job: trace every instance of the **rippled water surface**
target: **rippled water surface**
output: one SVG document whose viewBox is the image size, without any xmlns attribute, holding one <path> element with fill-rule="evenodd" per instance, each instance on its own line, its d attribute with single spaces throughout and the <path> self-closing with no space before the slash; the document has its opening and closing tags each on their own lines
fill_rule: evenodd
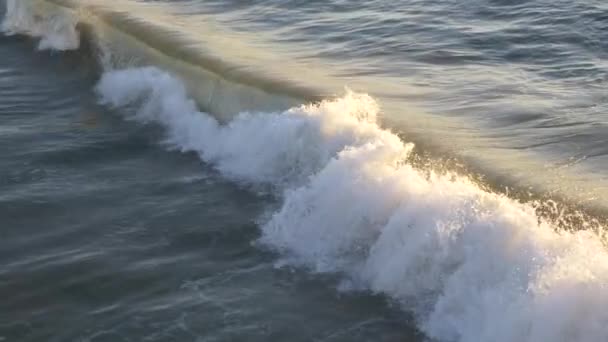
<svg viewBox="0 0 608 342">
<path fill-rule="evenodd" d="M 347 86 L 362 79 L 362 89 L 380 97 L 393 124 L 425 141 L 463 157 L 487 173 L 499 174 L 510 182 L 554 192 L 565 192 L 578 200 L 604 203 L 605 182 L 608 99 L 606 89 L 608 74 L 608 7 L 604 2 L 587 0 L 573 1 L 421 1 L 261 1 L 257 2 L 223 1 L 192 1 L 183 3 L 186 12 L 201 10 L 226 25 L 249 33 L 264 32 L 277 44 L 299 59 L 319 61 Z M 410 123 L 411 104 L 440 118 L 430 117 Z M 446 117 L 453 121 L 437 123 Z M 536 176 L 537 171 L 545 174 L 544 178 Z"/>
</svg>

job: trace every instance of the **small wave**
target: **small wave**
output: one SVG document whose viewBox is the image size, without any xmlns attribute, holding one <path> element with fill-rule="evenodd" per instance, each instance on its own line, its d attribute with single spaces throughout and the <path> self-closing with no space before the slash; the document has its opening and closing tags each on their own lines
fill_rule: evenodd
<svg viewBox="0 0 608 342">
<path fill-rule="evenodd" d="M 159 124 L 167 129 L 167 144 L 182 151 L 194 151 L 226 176 L 251 185 L 270 184 L 283 201 L 280 209 L 261 225 L 262 233 L 259 243 L 281 253 L 284 264 L 306 267 L 315 272 L 341 274 L 344 280 L 341 289 L 362 289 L 384 294 L 415 313 L 420 329 L 430 337 L 442 341 L 526 341 L 530 342 L 561 341 L 599 342 L 608 339 L 608 254 L 599 235 L 589 231 L 566 231 L 539 217 L 532 206 L 483 190 L 465 177 L 422 172 L 405 161 L 414 147 L 376 124 L 378 106 L 370 96 L 349 92 L 341 98 L 270 113 L 242 112 L 225 126 L 206 113 L 198 111 L 195 102 L 188 97 L 186 87 L 174 77 L 156 68 L 137 68 L 105 73 L 97 87 L 101 101 L 113 107 L 137 106 L 131 119 Z"/>
<path fill-rule="evenodd" d="M 215 164 L 222 173 L 235 179 L 253 183 L 267 183 L 280 188 L 301 184 L 312 174 L 318 171 L 339 151 L 354 144 L 364 144 L 374 137 L 383 135 L 391 138 L 395 144 L 399 141 L 397 137 L 381 129 L 376 125 L 377 105 L 370 96 L 351 93 L 338 101 L 324 101 L 319 104 L 292 108 L 284 112 L 264 113 L 242 112 L 224 126 L 211 116 L 198 111 L 196 102 L 188 98 L 186 87 L 172 75 L 153 67 L 147 67 L 107 73 L 102 77 L 97 88 L 106 104 L 119 107 L 139 102 L 141 106 L 133 118 L 144 121 L 153 121 L 164 125 L 169 131 L 167 143 L 183 151 L 196 151 L 205 161 Z M 324 115 L 328 111 L 337 114 L 330 116 Z"/>
<path fill-rule="evenodd" d="M 83 46 L 96 53 L 100 64 L 107 70 L 146 65 L 156 65 L 179 76 L 186 86 L 190 97 L 202 108 L 224 122 L 243 110 L 254 109 L 265 111 L 288 108 L 296 104 L 321 99 L 320 91 L 304 87 L 293 82 L 270 76 L 263 72 L 253 72 L 243 65 L 234 64 L 216 56 L 217 52 L 210 47 L 200 48 L 200 42 L 188 39 L 187 34 L 168 25 L 162 25 L 157 12 L 139 15 L 137 11 L 145 11 L 144 6 L 128 7 L 133 5 L 123 1 L 113 2 L 110 9 L 105 1 L 42 0 L 7 0 L 5 17 L 2 24 L 2 31 L 8 34 L 22 34 L 37 38 L 39 49 L 61 51 L 76 50 Z M 218 49 L 224 45 L 215 44 Z"/>
<path fill-rule="evenodd" d="M 2 23 L 1 28 L 3 32 L 10 35 L 15 34 L 23 34 L 39 38 L 38 47 L 41 50 L 52 50 L 65 51 L 78 49 L 80 41 L 80 36 L 76 29 L 77 21 L 76 17 L 66 9 L 59 8 L 49 11 L 44 2 L 37 1 L 7 0 L 5 18 Z"/>
</svg>

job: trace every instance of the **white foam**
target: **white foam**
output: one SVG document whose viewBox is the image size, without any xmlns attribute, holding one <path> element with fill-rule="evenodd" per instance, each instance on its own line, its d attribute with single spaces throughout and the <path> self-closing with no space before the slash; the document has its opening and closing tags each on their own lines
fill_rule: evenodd
<svg viewBox="0 0 608 342">
<path fill-rule="evenodd" d="M 396 137 L 375 125 L 376 104 L 369 96 L 350 93 L 342 99 L 317 106 L 310 105 L 291 109 L 283 113 L 241 113 L 225 126 L 220 126 L 214 118 L 197 110 L 195 102 L 188 98 L 186 90 L 182 83 L 170 75 L 155 68 L 148 67 L 106 73 L 97 86 L 104 102 L 114 106 L 122 106 L 140 101 L 141 105 L 135 119 L 158 122 L 168 128 L 168 143 L 183 151 L 196 151 L 206 161 L 213 163 L 226 175 L 236 179 L 253 183 L 266 183 L 281 187 L 298 184 L 325 165 L 335 154 L 350 145 L 359 145 L 381 136 L 398 141 Z"/>
<path fill-rule="evenodd" d="M 282 206 L 262 227 L 261 243 L 280 252 L 287 263 L 307 267 L 316 272 L 340 273 L 351 287 L 385 294 L 416 314 L 420 329 L 430 337 L 441 341 L 596 342 L 608 340 L 608 254 L 597 236 L 589 232 L 564 232 L 538 218 L 532 207 L 481 189 L 467 179 L 448 175 L 425 175 L 404 161 L 412 147 L 375 123 L 379 108 L 369 96 L 350 93 L 341 98 L 291 109 L 281 113 L 242 113 L 227 125 L 220 125 L 210 116 L 197 110 L 182 84 L 171 76 L 152 67 L 106 73 L 97 88 L 103 102 L 115 106 L 139 106 L 132 119 L 162 124 L 167 130 L 167 142 L 180 150 L 197 152 L 204 160 L 214 164 L 226 176 L 252 184 L 272 184 L 283 201 Z"/>
<path fill-rule="evenodd" d="M 39 39 L 38 46 L 39 50 L 55 50 L 62 51 L 78 49 L 80 42 L 79 34 L 76 29 L 77 21 L 76 17 L 67 10 L 56 7 L 51 8 L 51 5 L 39 1 L 11 0 L 6 0 L 6 14 L 1 26 L 2 33 L 11 34 L 22 34 L 31 36 Z"/>
</svg>

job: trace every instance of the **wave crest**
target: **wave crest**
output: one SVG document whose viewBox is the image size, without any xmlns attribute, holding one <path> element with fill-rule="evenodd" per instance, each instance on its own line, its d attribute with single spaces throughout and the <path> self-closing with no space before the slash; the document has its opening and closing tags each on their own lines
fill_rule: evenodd
<svg viewBox="0 0 608 342">
<path fill-rule="evenodd" d="M 76 28 L 78 21 L 75 15 L 68 10 L 57 8 L 49 11 L 44 2 L 39 1 L 7 0 L 6 7 L 6 14 L 1 26 L 3 32 L 10 35 L 15 34 L 25 34 L 39 39 L 38 44 L 38 49 L 43 50 L 57 50 L 61 51 L 74 50 L 78 49 L 80 44 L 80 35 Z"/>
<path fill-rule="evenodd" d="M 283 257 L 281 264 L 304 266 L 315 272 L 329 272 L 343 275 L 342 289 L 366 289 L 387 295 L 415 313 L 420 327 L 429 337 L 444 341 L 582 341 L 586 342 L 605 341 L 608 337 L 608 254 L 598 235 L 589 231 L 565 231 L 537 216 L 534 207 L 482 189 L 466 178 L 420 171 L 406 161 L 413 147 L 375 123 L 379 108 L 369 96 L 349 92 L 344 97 L 311 105 L 295 107 L 283 112 L 260 113 L 242 112 L 226 125 L 221 125 L 212 117 L 198 110 L 179 80 L 155 67 L 111 72 L 104 75 L 97 88 L 102 101 L 115 107 L 136 106 L 134 120 L 162 124 L 167 130 L 167 143 L 180 150 L 197 152 L 203 160 L 214 164 L 224 175 L 252 185 L 271 184 L 283 201 L 280 209 L 261 225 L 262 233 L 259 243 L 280 252 Z"/>
<path fill-rule="evenodd" d="M 174 19 L 171 15 L 161 20 L 159 16 L 166 14 L 153 9 L 150 14 L 146 6 L 136 6 L 126 1 L 114 1 L 109 7 L 105 1 L 46 0 L 7 0 L 5 17 L 1 29 L 8 34 L 23 34 L 37 38 L 39 49 L 64 51 L 80 49 L 81 45 L 91 47 L 103 69 L 108 70 L 139 66 L 155 65 L 178 75 L 185 85 L 189 96 L 195 100 L 199 106 L 223 122 L 231 120 L 236 114 L 249 109 L 262 111 L 283 110 L 304 102 L 321 99 L 320 92 L 303 86 L 294 80 L 285 79 L 271 73 L 253 71 L 249 67 L 217 57 L 218 51 L 213 51 L 227 45 L 218 43 L 221 39 L 214 40 L 212 32 L 205 44 L 190 38 L 188 31 L 173 27 L 167 23 Z"/>
</svg>

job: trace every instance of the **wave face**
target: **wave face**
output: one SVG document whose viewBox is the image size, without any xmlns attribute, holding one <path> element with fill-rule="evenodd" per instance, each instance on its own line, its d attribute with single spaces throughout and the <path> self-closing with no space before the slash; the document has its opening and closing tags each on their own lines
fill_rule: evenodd
<svg viewBox="0 0 608 342">
<path fill-rule="evenodd" d="M 535 88 L 534 77 L 513 69 L 514 63 L 485 64 L 464 67 L 458 63 L 473 63 L 467 57 L 448 49 L 442 58 L 443 45 L 437 41 L 429 47 L 439 55 L 410 49 L 409 38 L 393 36 L 391 32 L 408 32 L 410 19 L 381 21 L 382 14 L 371 18 L 356 16 L 352 22 L 339 16 L 317 23 L 318 12 L 328 10 L 301 3 L 305 21 L 293 24 L 288 34 L 281 31 L 292 16 L 280 17 L 281 5 L 261 14 L 257 4 L 250 4 L 244 12 L 238 11 L 238 2 L 219 1 L 225 5 L 216 8 L 213 1 L 182 2 L 114 0 L 6 0 L 7 8 L 3 31 L 37 36 L 42 49 L 66 50 L 80 48 L 79 53 L 93 51 L 105 70 L 154 65 L 180 78 L 190 96 L 201 109 L 225 123 L 243 111 L 282 111 L 300 104 L 316 102 L 341 92 L 344 85 L 373 94 L 383 105 L 383 123 L 391 126 L 415 140 L 419 149 L 441 158 L 454 158 L 466 165 L 469 171 L 480 174 L 498 190 L 507 186 L 522 194 L 532 191 L 539 198 L 554 198 L 571 206 L 606 217 L 608 205 L 608 183 L 601 173 L 604 155 L 604 123 L 596 121 L 604 103 L 603 88 L 595 83 L 590 89 L 567 83 L 555 88 L 553 82 L 540 83 L 544 90 L 530 93 L 529 89 Z M 270 26 L 277 25 L 268 15 L 282 22 L 274 30 L 258 32 L 234 22 L 239 32 L 221 30 L 213 19 L 233 21 L 240 16 L 248 23 L 259 24 L 260 17 L 268 19 Z M 424 29 L 441 36 L 447 33 L 422 20 L 405 13 L 405 18 L 414 18 Z M 370 29 L 355 33 L 348 28 L 352 23 L 357 26 L 371 25 Z M 398 44 L 398 55 L 379 53 L 394 44 Z M 590 114 L 580 118 L 571 115 L 573 106 Z M 437 4 L 456 12 L 462 5 L 450 0 L 453 5 Z M 334 40 L 326 41 L 320 33 L 335 30 Z M 300 42 L 314 43 L 319 38 L 323 46 L 303 47 Z M 417 56 L 414 62 L 403 60 L 402 56 Z M 524 9 L 518 8 L 513 14 L 526 16 Z M 419 58 L 430 63 L 431 69 L 418 62 Z M 341 9 L 364 14 L 350 6 Z M 335 58 L 338 52 L 345 53 L 348 58 Z M 509 41 L 501 36 L 489 41 Z M 410 11 L 417 12 L 421 5 L 417 3 Z M 335 20 L 338 27 L 326 26 Z M 485 4 L 493 9 L 501 4 Z M 388 9 L 374 8 L 381 14 Z M 592 16 L 603 19 L 602 12 Z"/>
<path fill-rule="evenodd" d="M 188 98 L 186 88 L 179 80 L 156 68 L 139 68 L 105 73 L 96 88 L 102 102 L 113 107 L 137 107 L 129 119 L 163 125 L 167 131 L 167 145 L 182 151 L 193 151 L 227 177 L 254 186 L 271 186 L 283 200 L 281 208 L 261 223 L 262 235 L 258 243 L 280 252 L 283 264 L 307 267 L 313 272 L 342 274 L 344 290 L 369 290 L 387 295 L 415 313 L 421 330 L 438 341 L 605 341 L 608 336 L 608 314 L 604 309 L 608 303 L 608 255 L 598 235 L 587 231 L 566 232 L 537 216 L 533 207 L 483 190 L 465 178 L 452 175 L 425 174 L 404 161 L 413 147 L 377 125 L 378 106 L 369 96 L 350 93 L 339 99 L 292 108 L 284 112 L 261 113 L 243 112 L 226 125 L 221 125 L 208 114 L 198 111 L 194 101 Z"/>
</svg>

